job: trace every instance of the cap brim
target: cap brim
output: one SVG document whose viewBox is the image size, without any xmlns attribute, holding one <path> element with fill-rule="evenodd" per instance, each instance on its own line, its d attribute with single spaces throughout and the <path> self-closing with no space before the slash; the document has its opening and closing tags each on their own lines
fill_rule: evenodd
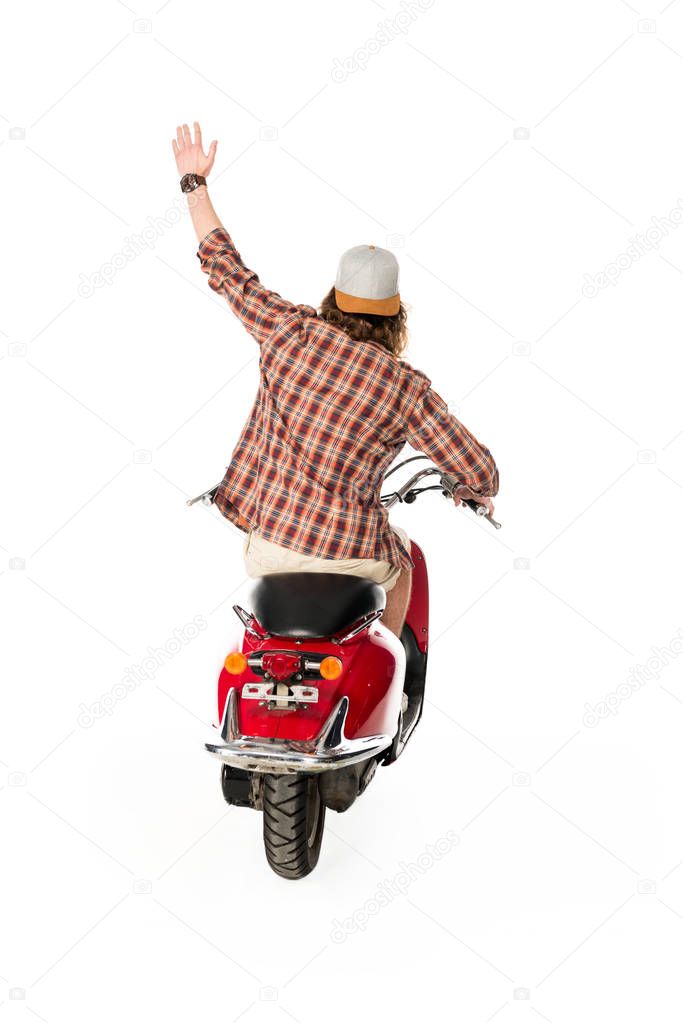
<svg viewBox="0 0 683 1023">
<path fill-rule="evenodd" d="M 335 296 L 338 308 L 344 312 L 353 313 L 365 313 L 384 316 L 394 316 L 399 312 L 401 303 L 400 294 L 384 299 L 370 299 L 353 296 L 342 292 L 335 288 Z"/>
</svg>

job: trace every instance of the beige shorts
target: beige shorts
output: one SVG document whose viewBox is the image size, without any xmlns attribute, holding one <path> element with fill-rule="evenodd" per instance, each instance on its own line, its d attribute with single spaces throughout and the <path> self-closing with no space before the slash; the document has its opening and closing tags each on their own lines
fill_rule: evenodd
<svg viewBox="0 0 683 1023">
<path fill-rule="evenodd" d="M 306 555 L 278 545 L 263 538 L 256 533 L 250 532 L 246 540 L 243 549 L 245 565 L 248 575 L 254 578 L 272 573 L 285 572 L 330 572 L 354 575 L 373 580 L 389 592 L 394 586 L 402 569 L 385 561 L 373 559 L 326 559 L 319 557 Z M 405 548 L 410 552 L 410 541 L 406 531 L 396 526 L 392 528 Z"/>
</svg>

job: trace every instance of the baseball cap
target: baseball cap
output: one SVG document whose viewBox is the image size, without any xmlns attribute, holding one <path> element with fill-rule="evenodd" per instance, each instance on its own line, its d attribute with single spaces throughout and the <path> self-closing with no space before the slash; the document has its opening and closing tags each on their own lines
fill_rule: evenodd
<svg viewBox="0 0 683 1023">
<path fill-rule="evenodd" d="M 342 311 L 352 313 L 368 313 L 376 315 L 391 316 L 396 315 L 400 310 L 399 277 L 399 266 L 396 258 L 391 251 L 372 245 L 360 245 L 347 250 L 340 259 L 335 285 L 335 294 L 337 305 Z"/>
</svg>

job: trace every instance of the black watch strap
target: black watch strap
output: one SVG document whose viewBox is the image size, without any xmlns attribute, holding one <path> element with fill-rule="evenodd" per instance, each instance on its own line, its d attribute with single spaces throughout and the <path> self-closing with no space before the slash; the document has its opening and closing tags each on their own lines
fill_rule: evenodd
<svg viewBox="0 0 683 1023">
<path fill-rule="evenodd" d="M 192 173 L 188 173 L 182 177 L 180 182 L 181 192 L 188 193 L 194 190 L 198 187 L 206 184 L 206 177 Z"/>
</svg>

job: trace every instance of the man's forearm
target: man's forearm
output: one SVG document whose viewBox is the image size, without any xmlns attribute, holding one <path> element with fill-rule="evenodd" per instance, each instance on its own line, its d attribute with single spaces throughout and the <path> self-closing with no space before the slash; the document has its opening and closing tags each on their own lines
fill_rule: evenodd
<svg viewBox="0 0 683 1023">
<path fill-rule="evenodd" d="M 200 242 L 214 230 L 223 226 L 214 209 L 206 186 L 202 185 L 187 194 L 188 206 L 198 242 Z"/>
</svg>

